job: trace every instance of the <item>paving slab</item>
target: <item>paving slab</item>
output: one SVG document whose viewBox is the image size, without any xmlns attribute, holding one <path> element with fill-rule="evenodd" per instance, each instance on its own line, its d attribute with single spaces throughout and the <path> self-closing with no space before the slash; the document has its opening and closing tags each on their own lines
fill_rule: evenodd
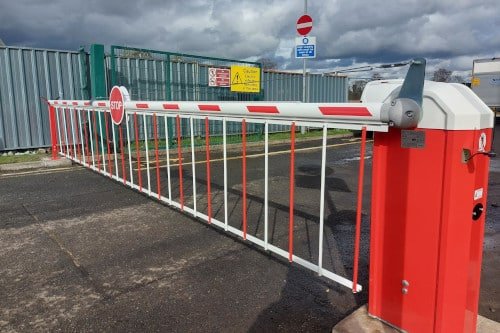
<svg viewBox="0 0 500 333">
<path fill-rule="evenodd" d="M 331 333 L 400 333 L 401 331 L 369 315 L 367 309 L 367 305 L 364 305 L 334 326 Z M 500 332 L 500 323 L 497 322 L 482 316 L 478 316 L 477 323 L 477 333 L 495 333 Z"/>
</svg>

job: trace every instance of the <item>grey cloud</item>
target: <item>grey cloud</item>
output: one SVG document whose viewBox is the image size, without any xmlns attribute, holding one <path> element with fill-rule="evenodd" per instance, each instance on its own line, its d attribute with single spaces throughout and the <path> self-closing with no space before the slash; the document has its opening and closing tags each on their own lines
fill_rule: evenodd
<svg viewBox="0 0 500 333">
<path fill-rule="evenodd" d="M 299 69 L 302 62 L 293 59 L 293 41 L 296 35 L 294 23 L 303 10 L 303 1 L 263 0 L 138 0 L 134 1 L 114 0 L 54 0 L 50 1 L 32 0 L 2 1 L 0 8 L 0 36 L 7 45 L 22 45 L 46 48 L 73 49 L 94 43 L 114 44 L 242 59 L 256 59 L 263 56 L 275 58 L 282 68 Z M 428 57 L 430 66 L 448 66 L 451 70 L 465 71 L 475 57 L 500 55 L 500 17 L 498 13 L 498 0 L 405 0 L 393 1 L 331 0 L 327 1 L 309 1 L 309 12 L 314 21 L 313 35 L 318 37 L 318 59 L 309 62 L 311 68 L 318 70 L 353 64 L 399 61 L 421 56 Z"/>
</svg>

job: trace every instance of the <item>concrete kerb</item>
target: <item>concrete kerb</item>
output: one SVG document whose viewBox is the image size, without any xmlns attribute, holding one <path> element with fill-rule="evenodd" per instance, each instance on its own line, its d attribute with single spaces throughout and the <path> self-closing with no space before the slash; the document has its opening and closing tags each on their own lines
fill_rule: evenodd
<svg viewBox="0 0 500 333">
<path fill-rule="evenodd" d="M 367 305 L 364 305 L 358 309 L 334 326 L 331 333 L 398 333 L 403 332 L 369 315 L 367 309 Z M 482 316 L 478 316 L 477 325 L 477 333 L 489 333 L 500 332 L 500 323 L 489 319 Z"/>
<path fill-rule="evenodd" d="M 50 157 L 46 157 L 38 161 L 19 163 L 13 163 L 0 165 L 0 173 L 11 172 L 17 172 L 29 170 L 44 169 L 67 167 L 71 166 L 74 163 L 70 160 L 62 157 L 56 160 L 52 160 Z"/>
</svg>

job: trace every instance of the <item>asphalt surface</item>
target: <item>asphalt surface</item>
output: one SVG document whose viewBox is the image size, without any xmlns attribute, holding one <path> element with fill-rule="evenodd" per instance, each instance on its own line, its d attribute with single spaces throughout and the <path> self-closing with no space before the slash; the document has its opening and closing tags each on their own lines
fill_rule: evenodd
<svg viewBox="0 0 500 333">
<path fill-rule="evenodd" d="M 327 332 L 340 320 L 367 301 L 367 276 L 369 233 L 368 225 L 371 149 L 368 145 L 367 151 L 360 267 L 360 282 L 366 289 L 355 295 L 348 289 L 263 250 L 256 246 L 230 235 L 98 174 L 81 168 L 20 176 L 0 176 L 0 331 L 189 331 L 229 332 L 304 331 Z M 328 156 L 325 235 L 323 247 L 325 268 L 351 279 L 355 205 L 359 156 L 359 143 L 349 138 L 329 140 Z M 317 141 L 297 145 L 295 176 L 294 253 L 314 263 L 318 260 L 319 181 L 321 150 L 299 150 L 318 145 Z M 479 314 L 500 322 L 500 304 L 497 284 L 499 249 L 500 166 L 496 160 L 492 163 Z M 288 243 L 289 146 L 277 145 L 269 149 L 276 154 L 270 156 L 269 219 L 270 242 L 286 250 Z M 263 237 L 263 167 L 262 147 L 251 147 L 248 160 L 248 233 Z M 242 220 L 241 185 L 242 174 L 239 150 L 234 150 L 229 163 L 229 223 L 240 229 Z M 222 164 L 219 151 L 211 155 L 211 178 L 213 214 L 219 220 L 224 220 Z M 200 211 L 207 213 L 205 155 L 201 151 L 196 154 L 196 171 L 197 206 Z M 184 204 L 191 207 L 193 202 L 190 154 L 183 153 Z M 172 198 L 179 201 L 178 157 L 174 153 L 171 157 Z M 168 193 L 166 167 L 160 170 L 162 196 Z M 157 191 L 156 171 L 152 165 L 150 184 L 153 191 Z M 138 162 L 132 162 L 132 169 L 137 183 Z M 142 167 L 143 184 L 147 185 L 147 175 Z"/>
</svg>

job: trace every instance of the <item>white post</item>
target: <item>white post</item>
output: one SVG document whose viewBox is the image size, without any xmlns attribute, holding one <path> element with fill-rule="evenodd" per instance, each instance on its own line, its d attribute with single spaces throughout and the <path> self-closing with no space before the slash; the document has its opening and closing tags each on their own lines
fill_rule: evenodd
<svg viewBox="0 0 500 333">
<path fill-rule="evenodd" d="M 304 57 L 303 62 L 303 79 L 302 96 L 302 100 L 304 103 L 307 102 L 306 89 L 306 60 Z M 304 14 L 307 14 L 307 0 L 304 0 Z M 305 134 L 306 130 L 306 128 L 305 126 L 301 126 L 301 134 Z"/>
<path fill-rule="evenodd" d="M 130 180 L 130 182 L 132 186 L 134 185 L 133 172 L 132 158 L 131 149 L 130 131 L 129 126 L 129 118 L 128 114 L 125 114 L 126 127 L 127 137 L 128 154 L 129 160 Z"/>
<path fill-rule="evenodd" d="M 100 139 L 102 155 L 103 164 L 102 173 L 105 174 L 106 174 L 106 154 L 103 152 L 105 151 L 104 146 L 103 135 L 102 131 L 103 127 L 101 117 L 102 119 L 101 114 L 102 114 L 104 118 L 104 111 L 99 111 L 98 116 L 99 123 Z"/>
<path fill-rule="evenodd" d="M 324 208 L 325 194 L 326 196 L 325 189 L 325 182 L 326 160 L 327 133 L 327 127 L 325 123 L 323 126 L 322 155 L 321 170 L 321 179 L 320 202 L 320 210 L 319 233 L 319 238 L 318 271 L 318 275 L 321 276 L 322 274 L 323 250 L 323 245 L 324 213 Z"/>
<path fill-rule="evenodd" d="M 166 114 L 164 117 L 165 132 L 166 142 L 166 150 L 167 168 L 168 188 L 168 202 L 171 203 L 171 179 L 170 166 L 169 141 L 168 122 L 168 117 Z"/>
<path fill-rule="evenodd" d="M 78 123 L 80 124 L 79 129 L 81 145 L 82 160 L 81 158 L 82 165 L 85 165 L 86 160 L 85 149 L 85 144 L 84 142 L 85 140 L 83 136 L 81 114 L 83 111 L 84 110 L 80 110 L 79 113 L 77 109 L 78 117 Z"/>
<path fill-rule="evenodd" d="M 77 159 L 77 151 L 76 147 L 75 130 L 75 125 L 76 119 L 74 119 L 73 112 L 70 111 L 72 111 L 71 109 L 69 110 L 70 116 L 70 121 L 72 134 L 73 146 L 73 150 L 75 162 Z"/>
<path fill-rule="evenodd" d="M 148 195 L 152 196 L 151 195 L 151 184 L 150 167 L 149 154 L 148 141 L 147 122 L 146 114 L 144 114 L 143 117 L 144 138 L 144 139 L 146 154 L 147 176 L 148 191 Z"/>
<path fill-rule="evenodd" d="M 264 229 L 265 227 L 264 236 L 264 246 L 265 250 L 268 250 L 268 158 L 269 154 L 268 147 L 268 121 L 266 121 L 265 124 L 265 164 L 264 185 L 265 185 L 264 192 Z"/>
<path fill-rule="evenodd" d="M 55 112 L 57 121 L 57 125 L 59 136 L 59 148 L 61 154 L 63 151 L 62 138 L 61 133 L 61 129 L 59 117 L 59 108 L 55 108 Z"/>
<path fill-rule="evenodd" d="M 119 178 L 118 165 L 117 150 L 116 143 L 115 126 L 111 119 L 111 124 L 112 132 L 114 157 L 115 167 L 115 174 L 117 179 Z"/>
<path fill-rule="evenodd" d="M 190 117 L 189 119 L 190 129 L 191 145 L 192 161 L 191 159 L 192 164 L 192 168 L 193 198 L 193 214 L 196 218 L 197 214 L 197 210 L 196 185 L 196 176 L 195 159 L 194 130 L 193 117 Z"/>
<path fill-rule="evenodd" d="M 66 113 L 64 107 L 62 110 L 62 116 L 64 124 L 64 130 L 63 128 L 65 135 L 65 139 L 66 139 L 65 143 L 66 147 L 66 157 L 71 158 L 71 157 L 69 153 L 69 149 L 70 145 L 69 143 L 67 126 Z"/>
<path fill-rule="evenodd" d="M 87 111 L 88 124 L 89 132 L 88 134 L 90 139 L 90 144 L 92 160 L 92 166 L 95 170 L 95 158 L 94 149 L 93 134 L 93 130 L 91 118 L 90 111 Z M 95 112 L 94 110 L 93 112 Z"/>
<path fill-rule="evenodd" d="M 226 129 L 226 119 L 224 116 L 223 121 L 223 162 L 224 168 L 223 166 L 224 172 L 224 226 L 226 232 L 228 229 L 228 204 L 227 183 L 227 159 L 226 134 L 227 136 Z"/>
</svg>

